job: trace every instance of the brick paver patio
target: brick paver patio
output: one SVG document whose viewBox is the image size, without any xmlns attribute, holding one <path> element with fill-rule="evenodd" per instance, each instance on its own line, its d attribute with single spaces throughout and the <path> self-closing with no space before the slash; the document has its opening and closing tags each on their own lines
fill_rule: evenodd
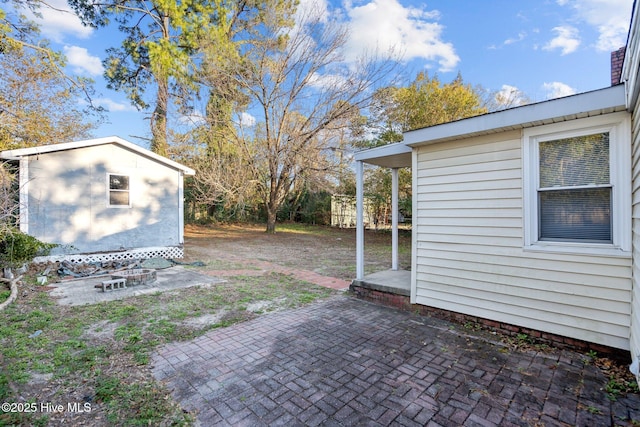
<svg viewBox="0 0 640 427">
<path fill-rule="evenodd" d="M 514 351 L 493 340 L 490 334 L 467 331 L 464 327 L 365 302 L 344 294 L 297 309 L 264 315 L 250 321 L 214 330 L 191 341 L 164 345 L 152 357 L 153 374 L 166 384 L 186 410 L 193 411 L 201 425 L 261 426 L 294 425 L 504 426 L 590 426 L 633 425 L 631 419 L 640 422 L 640 396 L 633 395 L 613 401 L 607 398 L 605 389 L 608 379 L 582 355 L 567 351 L 546 353 Z"/>
</svg>

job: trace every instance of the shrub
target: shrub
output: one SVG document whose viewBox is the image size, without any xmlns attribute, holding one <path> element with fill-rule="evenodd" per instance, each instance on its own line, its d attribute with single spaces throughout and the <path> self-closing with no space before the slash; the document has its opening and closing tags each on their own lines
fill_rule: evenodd
<svg viewBox="0 0 640 427">
<path fill-rule="evenodd" d="M 0 232 L 0 259 L 4 264 L 13 265 L 18 265 L 32 260 L 37 256 L 48 255 L 52 249 L 59 245 L 55 244 L 45 243 L 14 228 L 6 228 Z"/>
</svg>

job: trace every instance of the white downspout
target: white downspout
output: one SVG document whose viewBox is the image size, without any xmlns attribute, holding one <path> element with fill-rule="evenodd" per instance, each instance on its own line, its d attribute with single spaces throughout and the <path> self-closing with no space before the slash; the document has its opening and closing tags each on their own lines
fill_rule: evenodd
<svg viewBox="0 0 640 427">
<path fill-rule="evenodd" d="M 364 170 L 362 161 L 356 161 L 356 279 L 361 281 L 364 277 L 364 211 L 363 178 Z"/>
</svg>

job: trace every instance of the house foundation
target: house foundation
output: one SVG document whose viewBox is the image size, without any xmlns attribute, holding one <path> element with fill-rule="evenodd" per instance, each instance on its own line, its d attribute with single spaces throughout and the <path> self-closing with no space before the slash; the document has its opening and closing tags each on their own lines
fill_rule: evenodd
<svg viewBox="0 0 640 427">
<path fill-rule="evenodd" d="M 370 276 L 366 276 L 363 280 L 354 280 L 348 290 L 358 298 L 370 302 L 411 312 L 421 316 L 428 316 L 463 325 L 471 324 L 482 329 L 512 337 L 526 335 L 536 344 L 544 344 L 557 348 L 586 353 L 591 351 L 595 352 L 600 356 L 605 356 L 624 364 L 631 364 L 630 352 L 620 349 L 559 335 L 470 315 L 423 305 L 410 303 L 410 294 L 400 286 L 388 285 L 381 283 L 375 273 L 373 281 L 368 280 Z"/>
</svg>

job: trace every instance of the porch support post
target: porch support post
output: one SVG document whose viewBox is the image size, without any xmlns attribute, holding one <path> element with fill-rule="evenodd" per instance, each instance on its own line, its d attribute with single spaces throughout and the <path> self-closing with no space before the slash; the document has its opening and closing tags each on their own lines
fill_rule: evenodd
<svg viewBox="0 0 640 427">
<path fill-rule="evenodd" d="M 391 173 L 392 171 L 392 270 L 397 272 L 398 268 L 398 216 L 399 212 L 398 207 L 398 189 L 399 185 L 398 180 L 398 168 L 392 168 Z"/>
<path fill-rule="evenodd" d="M 364 170 L 362 161 L 356 161 L 356 279 L 361 281 L 364 277 L 364 211 L 363 178 Z"/>
</svg>

